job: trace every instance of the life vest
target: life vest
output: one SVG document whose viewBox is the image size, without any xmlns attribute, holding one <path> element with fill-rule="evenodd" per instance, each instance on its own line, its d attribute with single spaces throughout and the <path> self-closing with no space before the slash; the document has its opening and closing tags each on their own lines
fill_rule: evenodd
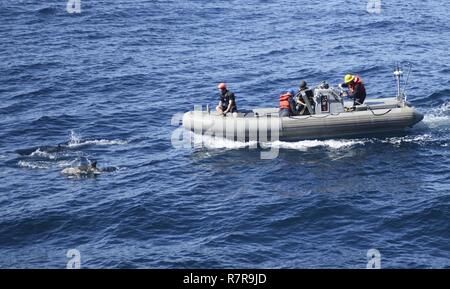
<svg viewBox="0 0 450 289">
<path fill-rule="evenodd" d="M 360 77 L 359 76 L 355 76 L 354 80 L 348 84 L 349 89 L 352 93 L 355 89 L 356 85 L 361 85 L 361 92 L 365 93 L 365 88 L 363 83 Z"/>
<path fill-rule="evenodd" d="M 280 109 L 290 109 L 290 104 L 289 99 L 293 96 L 289 93 L 284 94 L 280 95 L 280 103 L 279 105 Z"/>
</svg>

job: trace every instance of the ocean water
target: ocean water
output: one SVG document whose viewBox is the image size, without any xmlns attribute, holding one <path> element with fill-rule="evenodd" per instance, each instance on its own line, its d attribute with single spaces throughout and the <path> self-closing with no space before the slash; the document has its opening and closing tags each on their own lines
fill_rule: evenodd
<svg viewBox="0 0 450 289">
<path fill-rule="evenodd" d="M 82 268 L 366 268 L 368 249 L 376 249 L 381 253 L 381 268 L 442 268 L 450 266 L 450 53 L 450 1 L 381 1 L 381 13 L 367 13 L 367 1 L 221 0 L 160 0 L 81 1 L 81 13 L 68 14 L 65 1 L 1 0 L 0 5 L 0 268 L 64 268 L 71 259 L 68 249 L 78 249 Z M 413 64 L 408 87 L 408 100 L 425 115 L 423 123 L 406 135 L 271 143 L 281 151 L 274 160 L 261 160 L 261 149 L 242 143 L 206 138 L 203 148 L 175 148 L 170 140 L 177 127 L 171 124 L 172 116 L 192 109 L 195 104 L 217 103 L 216 84 L 225 80 L 236 94 L 239 107 L 276 106 L 279 92 L 286 87 L 296 87 L 302 78 L 312 85 L 324 80 L 336 85 L 349 72 L 361 74 L 370 97 L 394 96 L 396 89 L 392 72 L 396 62 Z M 98 175 L 76 176 L 63 174 L 61 170 L 94 160 L 109 170 Z"/>
</svg>

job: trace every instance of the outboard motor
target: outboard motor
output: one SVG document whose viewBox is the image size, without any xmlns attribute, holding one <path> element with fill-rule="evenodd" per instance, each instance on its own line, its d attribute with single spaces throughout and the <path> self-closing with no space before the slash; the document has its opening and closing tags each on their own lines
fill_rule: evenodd
<svg viewBox="0 0 450 289">
<path fill-rule="evenodd" d="M 344 112 L 344 101 L 340 94 L 339 90 L 335 88 L 330 88 L 326 82 L 323 82 L 317 86 L 314 90 L 315 110 L 315 114 L 319 114 L 338 113 Z"/>
</svg>

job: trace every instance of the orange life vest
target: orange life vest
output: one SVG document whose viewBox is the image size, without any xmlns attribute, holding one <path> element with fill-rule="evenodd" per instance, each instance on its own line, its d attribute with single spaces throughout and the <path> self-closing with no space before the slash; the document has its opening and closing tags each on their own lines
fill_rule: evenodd
<svg viewBox="0 0 450 289">
<path fill-rule="evenodd" d="M 361 84 L 362 88 L 362 91 L 365 92 L 365 88 L 363 83 L 360 77 L 359 76 L 355 76 L 354 80 L 348 84 L 348 87 L 351 92 L 353 92 L 356 86 L 357 85 Z"/>
<path fill-rule="evenodd" d="M 280 103 L 279 105 L 280 109 L 290 109 L 290 105 L 289 98 L 293 96 L 289 93 L 284 94 L 280 95 Z"/>
</svg>

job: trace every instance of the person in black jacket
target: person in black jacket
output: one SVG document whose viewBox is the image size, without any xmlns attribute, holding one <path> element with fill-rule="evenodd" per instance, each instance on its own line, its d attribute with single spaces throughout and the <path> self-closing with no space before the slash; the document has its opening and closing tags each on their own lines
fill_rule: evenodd
<svg viewBox="0 0 450 289">
<path fill-rule="evenodd" d="M 309 103 L 309 107 L 314 111 L 314 100 L 313 91 L 307 87 L 307 84 L 305 80 L 301 80 L 299 88 L 295 96 L 296 107 L 296 111 L 297 111 L 299 115 L 309 115 L 310 113 L 309 109 L 304 98 L 305 97 L 307 98 Z"/>
<path fill-rule="evenodd" d="M 216 111 L 220 113 L 221 115 L 225 116 L 228 112 L 234 113 L 232 112 L 237 112 L 237 108 L 234 93 L 230 92 L 227 88 L 226 84 L 225 83 L 221 83 L 217 86 L 220 92 L 220 100 L 218 106 L 216 107 Z"/>
<path fill-rule="evenodd" d="M 366 97 L 366 92 L 365 87 L 360 77 L 355 75 L 347 74 L 344 78 L 344 83 L 339 86 L 342 87 L 348 87 L 348 97 L 354 100 L 353 108 L 353 110 L 355 106 L 363 104 L 364 101 Z"/>
</svg>

